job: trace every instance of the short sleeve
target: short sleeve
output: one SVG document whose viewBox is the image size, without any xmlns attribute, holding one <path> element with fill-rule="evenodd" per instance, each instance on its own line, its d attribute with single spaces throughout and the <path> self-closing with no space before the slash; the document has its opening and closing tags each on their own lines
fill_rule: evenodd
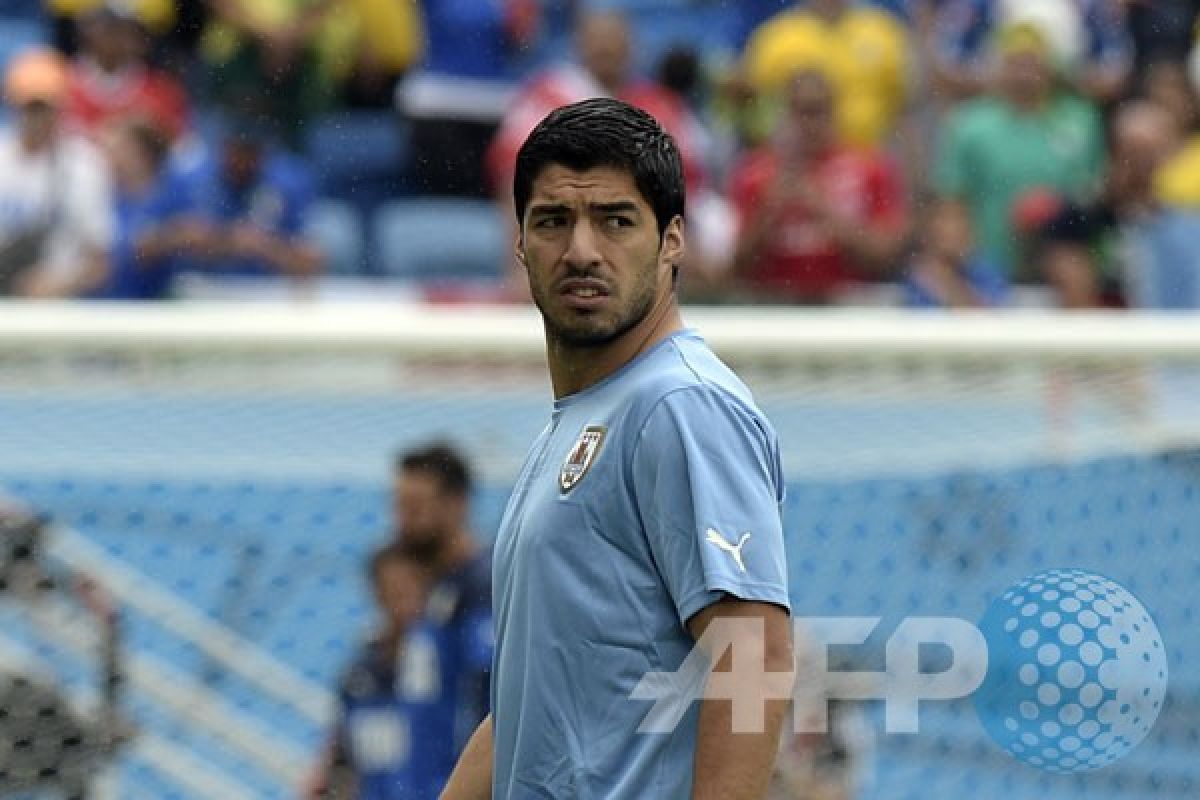
<svg viewBox="0 0 1200 800">
<path fill-rule="evenodd" d="M 696 387 L 670 392 L 652 410 L 634 445 L 632 475 L 637 508 L 652 553 L 682 623 L 726 594 L 745 600 L 763 601 L 789 608 L 780 506 L 783 499 L 782 471 L 775 436 L 760 416 L 734 397 L 714 388 Z"/>
</svg>

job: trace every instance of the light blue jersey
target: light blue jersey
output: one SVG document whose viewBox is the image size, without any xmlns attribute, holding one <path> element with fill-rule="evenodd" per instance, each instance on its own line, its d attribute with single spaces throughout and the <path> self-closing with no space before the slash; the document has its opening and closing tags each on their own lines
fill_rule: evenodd
<svg viewBox="0 0 1200 800">
<path fill-rule="evenodd" d="M 693 331 L 675 333 L 603 381 L 556 402 L 551 422 L 532 448 L 509 501 L 493 553 L 497 648 L 492 683 L 495 752 L 494 800 L 538 799 L 690 798 L 699 706 L 696 702 L 673 734 L 643 734 L 636 731 L 652 704 L 629 696 L 646 672 L 676 670 L 695 643 L 685 627 L 688 619 L 726 594 L 788 606 L 780 512 L 784 484 L 775 434 L 745 387 Z"/>
</svg>

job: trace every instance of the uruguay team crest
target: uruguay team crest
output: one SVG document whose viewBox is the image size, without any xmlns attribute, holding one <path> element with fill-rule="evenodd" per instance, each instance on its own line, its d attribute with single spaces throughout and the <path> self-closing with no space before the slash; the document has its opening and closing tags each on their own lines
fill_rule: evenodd
<svg viewBox="0 0 1200 800">
<path fill-rule="evenodd" d="M 605 438 L 607 427 L 599 425 L 590 425 L 584 428 L 561 468 L 559 477 L 560 491 L 565 494 L 570 491 L 585 475 L 597 456 Z"/>
</svg>

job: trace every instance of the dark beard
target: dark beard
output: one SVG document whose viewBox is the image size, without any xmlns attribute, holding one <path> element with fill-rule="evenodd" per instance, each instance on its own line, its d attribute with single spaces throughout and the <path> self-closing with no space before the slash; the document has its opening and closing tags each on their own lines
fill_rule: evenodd
<svg viewBox="0 0 1200 800">
<path fill-rule="evenodd" d="M 534 300 L 542 315 L 547 337 L 565 346 L 578 349 L 601 348 L 617 340 L 638 325 L 649 315 L 655 300 L 655 293 L 648 292 L 637 306 L 611 330 L 591 330 L 559 326 L 547 312 L 540 297 L 535 293 Z"/>
<path fill-rule="evenodd" d="M 431 566 L 437 563 L 444 550 L 444 544 L 446 537 L 439 535 L 427 536 L 421 539 L 416 539 L 404 535 L 404 531 L 397 531 L 396 539 L 402 552 L 425 566 Z"/>
</svg>

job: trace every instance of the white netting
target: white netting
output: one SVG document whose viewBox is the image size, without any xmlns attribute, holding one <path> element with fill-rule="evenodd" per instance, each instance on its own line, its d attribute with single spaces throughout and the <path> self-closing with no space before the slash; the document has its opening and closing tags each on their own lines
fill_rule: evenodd
<svg viewBox="0 0 1200 800">
<path fill-rule="evenodd" d="M 372 617 L 361 576 L 363 557 L 387 535 L 389 470 L 396 451 L 437 438 L 451 439 L 471 458 L 481 479 L 473 513 L 479 532 L 490 538 L 525 450 L 546 421 L 551 404 L 537 316 L 526 310 L 241 305 L 164 308 L 7 306 L 0 309 L 0 493 L 53 518 L 46 569 L 87 573 L 109 588 L 124 612 L 127 685 L 119 700 L 135 731 L 102 775 L 114 797 L 278 797 L 290 793 L 323 743 L 333 681 Z M 1200 742 L 1195 679 L 1185 666 L 1200 655 L 1189 588 L 1200 575 L 1194 540 L 1200 514 L 1200 328 L 1187 317 L 928 314 L 695 309 L 685 315 L 748 382 L 779 431 L 789 483 L 787 525 L 793 596 L 805 614 L 956 615 L 977 621 L 991 600 L 1016 580 L 1042 569 L 1080 566 L 1106 575 L 1133 591 L 1158 620 L 1173 669 L 1167 708 L 1149 740 L 1118 766 L 1061 784 L 1006 759 L 960 705 L 930 709 L 928 734 L 879 739 L 874 797 L 1186 797 L 1200 782 L 1192 755 Z M 84 708 L 99 708 L 97 637 L 74 636 L 69 597 L 39 606 L 1 598 L 0 668 L 43 675 Z"/>
</svg>

